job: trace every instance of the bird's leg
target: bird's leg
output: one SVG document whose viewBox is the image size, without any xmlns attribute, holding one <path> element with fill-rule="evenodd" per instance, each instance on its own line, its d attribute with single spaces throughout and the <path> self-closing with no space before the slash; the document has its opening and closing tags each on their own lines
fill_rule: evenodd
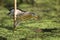
<svg viewBox="0 0 60 40">
<path fill-rule="evenodd" d="M 16 20 L 16 26 L 19 26 L 20 22 L 19 20 Z"/>
</svg>

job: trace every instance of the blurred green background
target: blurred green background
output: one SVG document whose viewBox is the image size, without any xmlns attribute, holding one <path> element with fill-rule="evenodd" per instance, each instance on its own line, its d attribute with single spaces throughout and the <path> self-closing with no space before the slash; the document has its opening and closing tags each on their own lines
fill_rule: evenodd
<svg viewBox="0 0 60 40">
<path fill-rule="evenodd" d="M 13 21 L 7 14 L 9 11 L 9 9 L 14 7 L 14 1 L 12 0 L 0 0 L 0 40 L 60 40 L 60 0 L 17 0 L 17 6 L 18 8 L 26 11 L 33 12 L 41 17 L 40 18 L 40 19 L 36 21 L 37 20 L 33 20 L 21 21 L 21 24 L 17 27 L 16 28 L 16 29 L 13 33 Z"/>
</svg>

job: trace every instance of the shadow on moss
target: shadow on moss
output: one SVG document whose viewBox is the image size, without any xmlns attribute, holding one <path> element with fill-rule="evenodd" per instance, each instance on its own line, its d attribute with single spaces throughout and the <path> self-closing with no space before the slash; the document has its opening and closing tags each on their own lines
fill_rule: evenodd
<svg viewBox="0 0 60 40">
<path fill-rule="evenodd" d="M 0 36 L 0 40 L 7 40 L 7 38 Z"/>
</svg>

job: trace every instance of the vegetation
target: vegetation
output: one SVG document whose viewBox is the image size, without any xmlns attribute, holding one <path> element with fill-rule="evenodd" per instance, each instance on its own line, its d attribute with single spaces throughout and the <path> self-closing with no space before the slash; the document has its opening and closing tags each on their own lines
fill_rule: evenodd
<svg viewBox="0 0 60 40">
<path fill-rule="evenodd" d="M 18 6 L 18 8 L 27 11 L 33 12 L 40 16 L 40 19 L 39 20 L 27 20 L 27 21 L 21 21 L 21 24 L 19 26 L 16 27 L 16 30 L 13 32 L 13 19 L 12 19 L 6 14 L 10 11 L 8 11 L 9 6 L 11 7 L 14 7 L 12 5 L 13 4 L 13 1 L 12 0 L 1 0 L 0 3 L 1 6 L 0 6 L 0 40 L 60 40 L 60 3 L 59 2 L 60 2 L 60 0 L 34 0 L 34 5 L 33 5 L 29 3 L 29 4 L 28 3 L 24 3 L 24 2 L 21 3 L 18 1 L 19 5 Z M 9 6 L 6 6 L 8 4 Z M 21 1 L 21 0 L 20 1 Z M 32 1 L 32 0 L 31 0 Z M 11 2 L 10 2 L 11 1 Z M 25 1 L 26 2 L 26 1 Z M 29 2 L 30 2 L 30 1 Z M 9 3 L 9 4 L 8 3 Z M 11 5 L 11 6 L 10 5 Z"/>
</svg>

